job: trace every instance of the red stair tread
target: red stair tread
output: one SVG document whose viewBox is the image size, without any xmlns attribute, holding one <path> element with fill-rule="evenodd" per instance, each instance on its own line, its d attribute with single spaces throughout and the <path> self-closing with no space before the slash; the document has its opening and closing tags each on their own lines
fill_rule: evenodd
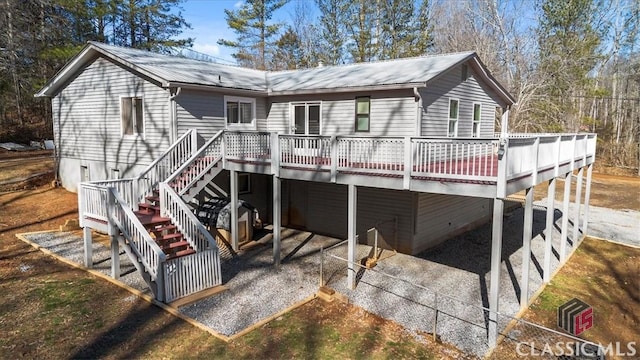
<svg viewBox="0 0 640 360">
<path fill-rule="evenodd" d="M 170 250 L 183 247 L 187 247 L 190 245 L 189 244 L 186 240 L 182 240 L 184 241 L 175 242 L 160 246 L 160 247 L 163 251 Z"/>
<path fill-rule="evenodd" d="M 180 233 L 172 233 L 170 234 L 162 235 L 158 237 L 156 237 L 156 241 L 165 241 L 178 239 L 183 237 L 184 236 Z"/>
<path fill-rule="evenodd" d="M 175 254 L 167 256 L 167 259 L 173 259 L 179 257 L 188 255 L 196 253 L 194 252 L 196 251 L 190 248 L 188 249 L 176 252 Z"/>
</svg>

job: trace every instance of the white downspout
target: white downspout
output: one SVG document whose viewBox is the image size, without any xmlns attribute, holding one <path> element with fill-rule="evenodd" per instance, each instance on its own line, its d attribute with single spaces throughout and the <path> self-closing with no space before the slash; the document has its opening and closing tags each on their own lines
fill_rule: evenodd
<svg viewBox="0 0 640 360">
<path fill-rule="evenodd" d="M 416 110 L 416 119 L 415 132 L 415 136 L 421 136 L 421 130 L 422 112 L 423 102 L 422 97 L 418 90 L 418 86 L 413 88 L 414 95 L 418 100 Z"/>
<path fill-rule="evenodd" d="M 175 94 L 169 96 L 170 118 L 170 144 L 173 144 L 178 138 L 177 114 L 177 106 L 175 100 L 175 98 L 179 96 L 181 92 L 182 88 L 178 86 Z M 171 89 L 169 89 L 170 95 L 171 93 Z"/>
<path fill-rule="evenodd" d="M 503 138 L 507 137 L 508 131 L 509 114 L 510 110 L 510 106 L 506 106 L 503 110 L 503 113 L 501 119 L 501 136 L 499 137 Z"/>
</svg>

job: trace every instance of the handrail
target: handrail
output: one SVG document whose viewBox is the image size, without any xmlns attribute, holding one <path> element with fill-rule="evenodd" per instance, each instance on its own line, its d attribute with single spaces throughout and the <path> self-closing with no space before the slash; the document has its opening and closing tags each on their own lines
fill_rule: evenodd
<svg viewBox="0 0 640 360">
<path fill-rule="evenodd" d="M 109 215 L 109 219 L 120 231 L 129 242 L 133 251 L 144 265 L 148 273 L 152 276 L 152 280 L 157 280 L 162 263 L 166 262 L 166 256 L 155 241 L 151 237 L 148 231 L 134 213 L 132 209 L 127 206 L 123 199 L 114 188 L 106 188 L 107 192 L 112 194 L 113 200 L 111 204 L 107 204 Z"/>
<path fill-rule="evenodd" d="M 160 184 L 160 206 L 161 216 L 166 216 L 172 219 L 173 223 L 177 226 L 179 231 L 189 243 L 197 252 L 209 249 L 217 249 L 217 245 L 216 241 L 171 186 L 166 181 Z"/>
<path fill-rule="evenodd" d="M 197 148 L 196 130 L 191 129 L 186 132 L 160 156 L 153 162 L 135 178 L 136 186 L 136 200 L 134 206 L 143 201 L 145 196 L 151 193 L 152 189 L 172 174 L 179 168 L 193 155 Z"/>
<path fill-rule="evenodd" d="M 201 175 L 207 171 L 219 161 L 223 158 L 222 146 L 224 130 L 220 130 L 200 148 L 200 150 L 194 154 L 164 180 L 164 182 L 170 183 L 175 190 L 181 195 L 198 179 Z M 188 171 L 193 164 L 193 171 Z"/>
<path fill-rule="evenodd" d="M 88 184 L 105 187 L 112 187 L 116 188 L 121 197 L 126 201 L 124 202 L 131 207 L 135 204 L 137 199 L 135 193 L 134 185 L 135 179 L 133 178 L 124 178 L 126 179 L 121 179 L 101 180 L 88 182 Z"/>
</svg>

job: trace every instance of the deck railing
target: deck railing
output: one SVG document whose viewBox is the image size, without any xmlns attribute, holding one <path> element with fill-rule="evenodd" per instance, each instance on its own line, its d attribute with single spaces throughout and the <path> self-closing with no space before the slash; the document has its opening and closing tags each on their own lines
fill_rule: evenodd
<svg viewBox="0 0 640 360">
<path fill-rule="evenodd" d="M 189 255 L 172 259 L 166 261 L 164 269 L 165 291 L 165 301 L 170 302 L 190 294 L 221 284 L 221 280 L 222 276 L 219 264 L 219 258 L 216 249 L 211 249 Z"/>
<path fill-rule="evenodd" d="M 225 158 L 240 161 L 257 161 L 262 162 L 269 161 L 271 158 L 270 148 L 271 134 L 266 132 L 256 132 L 245 131 L 241 132 L 227 132 L 224 134 L 225 152 Z"/>
<path fill-rule="evenodd" d="M 413 166 L 411 176 L 432 178 L 473 180 L 484 181 L 491 181 L 496 179 L 498 162 L 497 153 L 499 141 L 495 139 L 449 139 L 427 138 L 412 138 Z"/>
<path fill-rule="evenodd" d="M 223 147 L 224 136 L 223 131 L 219 131 L 198 150 L 192 156 L 187 159 L 163 180 L 171 184 L 178 194 L 183 195 L 193 185 L 197 182 L 202 175 L 208 171 L 220 161 L 224 152 Z"/>
<path fill-rule="evenodd" d="M 190 208 L 185 204 L 175 190 L 166 183 L 160 183 L 160 208 L 161 216 L 165 217 L 169 217 L 192 247 L 197 251 L 201 251 L 209 249 L 217 249 L 217 245 L 213 237 L 201 223 Z"/>
<path fill-rule="evenodd" d="M 143 202 L 145 197 L 151 194 L 152 189 L 158 186 L 159 183 L 166 180 L 170 175 L 174 173 L 190 158 L 194 155 L 198 148 L 197 139 L 197 131 L 192 129 L 186 132 L 159 157 L 153 162 L 139 175 L 135 178 L 136 186 L 136 201 L 130 205 L 135 206 L 139 203 Z"/>
</svg>

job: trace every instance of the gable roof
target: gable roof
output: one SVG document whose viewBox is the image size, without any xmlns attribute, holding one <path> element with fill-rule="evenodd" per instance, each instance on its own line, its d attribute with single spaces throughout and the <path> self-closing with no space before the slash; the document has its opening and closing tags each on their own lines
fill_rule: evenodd
<svg viewBox="0 0 640 360">
<path fill-rule="evenodd" d="M 343 91 L 370 90 L 422 87 L 442 74 L 459 64 L 470 61 L 474 63 L 478 73 L 493 90 L 508 104 L 514 104 L 515 100 L 491 75 L 479 59 L 475 52 L 467 52 L 364 63 L 322 67 L 300 70 L 270 72 L 213 63 L 94 42 L 90 42 L 53 77 L 35 96 L 54 96 L 85 67 L 97 57 L 101 56 L 143 75 L 159 83 L 163 87 L 195 86 L 200 87 L 215 87 L 253 92 L 266 96 L 271 95 L 304 94 Z"/>
</svg>

